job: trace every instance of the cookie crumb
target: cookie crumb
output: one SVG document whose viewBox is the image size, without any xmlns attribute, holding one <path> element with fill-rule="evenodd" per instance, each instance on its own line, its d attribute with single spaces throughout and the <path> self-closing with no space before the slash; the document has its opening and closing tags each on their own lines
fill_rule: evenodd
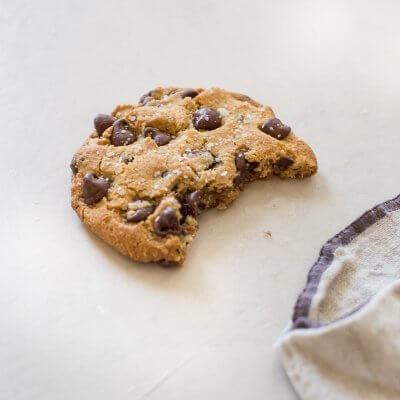
<svg viewBox="0 0 400 400">
<path fill-rule="evenodd" d="M 263 232 L 265 238 L 268 239 L 272 238 L 272 232 L 269 230 L 267 230 Z"/>
</svg>

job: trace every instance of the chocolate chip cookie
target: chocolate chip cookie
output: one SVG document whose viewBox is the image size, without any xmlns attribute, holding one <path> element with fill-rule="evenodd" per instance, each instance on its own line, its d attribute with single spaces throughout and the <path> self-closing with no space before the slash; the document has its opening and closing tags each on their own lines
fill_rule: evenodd
<svg viewBox="0 0 400 400">
<path fill-rule="evenodd" d="M 85 224 L 95 233 L 123 254 L 135 260 L 145 262 L 160 262 L 167 266 L 182 263 L 188 247 L 198 228 L 197 218 L 204 209 L 213 207 L 223 209 L 236 199 L 244 185 L 256 179 L 266 179 L 275 176 L 282 178 L 305 178 L 317 172 L 317 161 L 310 147 L 295 136 L 290 127 L 277 118 L 269 107 L 260 104 L 247 96 L 215 88 L 210 89 L 169 87 L 154 89 L 141 97 L 138 105 L 125 104 L 117 106 L 111 114 L 99 114 L 94 119 L 94 131 L 74 156 L 71 163 L 72 177 L 72 206 Z"/>
</svg>

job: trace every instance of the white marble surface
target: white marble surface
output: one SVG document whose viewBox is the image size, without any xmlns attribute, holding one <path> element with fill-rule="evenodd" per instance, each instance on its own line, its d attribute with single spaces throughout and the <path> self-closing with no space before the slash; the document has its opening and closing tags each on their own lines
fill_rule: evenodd
<svg viewBox="0 0 400 400">
<path fill-rule="evenodd" d="M 210 1 L 2 0 L 0 4 L 0 82 L 2 191 L 0 213 L 1 264 L 0 277 L 0 398 L 18 400 L 110 399 L 185 400 L 296 399 L 272 347 L 290 318 L 292 305 L 323 242 L 366 209 L 399 193 L 400 30 L 398 1 Z M 94 113 L 111 111 L 115 103 L 134 102 L 146 91 L 160 84 L 189 86 L 218 86 L 241 92 L 272 106 L 276 113 L 315 149 L 321 167 L 318 176 L 303 182 L 262 182 L 251 185 L 231 208 L 223 212 L 209 211 L 200 217 L 201 229 L 183 269 L 171 270 L 136 264 L 122 257 L 85 230 L 69 205 L 69 161 L 74 151 L 90 132 Z M 264 229 L 273 232 L 269 240 L 263 236 Z"/>
</svg>

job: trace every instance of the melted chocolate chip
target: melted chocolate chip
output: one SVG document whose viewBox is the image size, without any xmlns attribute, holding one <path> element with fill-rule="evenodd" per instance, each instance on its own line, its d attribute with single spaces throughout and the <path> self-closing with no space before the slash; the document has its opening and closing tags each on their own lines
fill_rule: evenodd
<svg viewBox="0 0 400 400">
<path fill-rule="evenodd" d="M 165 236 L 171 234 L 178 235 L 182 233 L 182 229 L 177 214 L 175 210 L 172 206 L 167 206 L 155 219 L 153 224 L 153 228 L 155 233 L 160 236 Z"/>
<path fill-rule="evenodd" d="M 111 137 L 111 143 L 115 146 L 119 146 L 128 145 L 136 141 L 137 138 L 135 133 L 130 129 L 128 121 L 125 119 L 121 118 L 114 122 L 113 131 Z"/>
<path fill-rule="evenodd" d="M 181 209 L 181 213 L 183 217 L 183 221 L 185 219 L 187 215 L 191 215 L 195 217 L 197 217 L 201 212 L 201 200 L 202 194 L 200 190 L 196 190 L 187 195 L 184 203 L 182 204 Z"/>
<path fill-rule="evenodd" d="M 182 94 L 182 98 L 188 97 L 192 98 L 196 97 L 199 93 L 195 90 L 191 88 L 187 88 L 183 90 Z"/>
<path fill-rule="evenodd" d="M 113 125 L 113 124 L 116 120 L 117 119 L 112 116 L 107 114 L 97 114 L 94 119 L 94 126 L 100 137 L 106 129 Z"/>
<path fill-rule="evenodd" d="M 158 146 L 162 146 L 167 144 L 169 143 L 171 139 L 170 135 L 157 129 L 157 128 L 148 127 L 144 129 L 144 134 L 146 137 L 150 136 L 156 143 Z"/>
<path fill-rule="evenodd" d="M 205 107 L 206 108 L 201 108 L 197 110 L 194 114 L 193 121 L 194 127 L 199 130 L 213 130 L 221 126 L 222 120 L 221 116 L 217 110 L 213 108 L 209 108 Z"/>
<path fill-rule="evenodd" d="M 149 92 L 143 95 L 139 100 L 139 104 L 143 104 L 144 105 L 150 101 L 155 100 L 151 97 L 152 95 L 152 91 L 149 91 Z"/>
<path fill-rule="evenodd" d="M 146 220 L 148 216 L 149 216 L 154 212 L 155 208 L 154 206 L 147 206 L 149 207 L 145 207 L 137 209 L 133 214 L 128 217 L 127 216 L 127 221 L 130 222 L 138 222 Z"/>
<path fill-rule="evenodd" d="M 277 173 L 282 172 L 288 169 L 294 162 L 291 158 L 283 156 L 274 164 L 274 171 Z"/>
<path fill-rule="evenodd" d="M 284 124 L 277 118 L 272 118 L 265 121 L 260 128 L 262 131 L 279 140 L 285 139 L 289 134 L 291 130 L 290 126 Z"/>
<path fill-rule="evenodd" d="M 235 184 L 241 184 L 247 182 L 251 179 L 252 172 L 257 165 L 257 163 L 252 163 L 248 162 L 245 156 L 245 152 L 242 151 L 237 154 L 235 158 L 235 164 L 238 172 L 238 176 L 234 179 Z"/>
<path fill-rule="evenodd" d="M 75 158 L 74 157 L 71 161 L 70 166 L 71 169 L 73 174 L 74 174 L 75 176 L 78 171 L 77 162 Z"/>
<path fill-rule="evenodd" d="M 108 189 L 110 186 L 110 181 L 106 179 L 102 178 L 98 178 L 98 177 L 91 173 L 87 173 L 83 179 L 83 195 L 84 201 L 87 205 L 91 205 L 96 203 L 100 201 L 107 193 Z"/>
</svg>

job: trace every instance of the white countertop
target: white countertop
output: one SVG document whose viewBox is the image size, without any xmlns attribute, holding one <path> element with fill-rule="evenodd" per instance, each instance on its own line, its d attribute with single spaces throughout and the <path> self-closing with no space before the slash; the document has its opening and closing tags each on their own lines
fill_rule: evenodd
<svg viewBox="0 0 400 400">
<path fill-rule="evenodd" d="M 399 1 L 229 1 L 54 1 L 2 0 L 0 7 L 1 156 L 2 186 L 0 225 L 1 255 L 0 282 L 0 398 L 18 400 L 105 399 L 188 400 L 296 399 L 272 346 L 290 319 L 292 306 L 324 241 L 376 203 L 400 193 L 399 121 L 400 101 Z M 208 211 L 200 217 L 201 228 L 183 268 L 175 270 L 136 264 L 118 254 L 86 230 L 69 206 L 69 160 L 92 129 L 92 117 L 99 112 L 110 112 L 116 104 L 136 102 L 142 94 L 158 85 L 217 86 L 246 94 L 272 107 L 278 116 L 314 148 L 321 168 L 317 176 L 302 182 L 273 181 L 253 183 L 226 212 Z M 264 238 L 264 230 L 272 231 L 272 239 Z"/>
</svg>

